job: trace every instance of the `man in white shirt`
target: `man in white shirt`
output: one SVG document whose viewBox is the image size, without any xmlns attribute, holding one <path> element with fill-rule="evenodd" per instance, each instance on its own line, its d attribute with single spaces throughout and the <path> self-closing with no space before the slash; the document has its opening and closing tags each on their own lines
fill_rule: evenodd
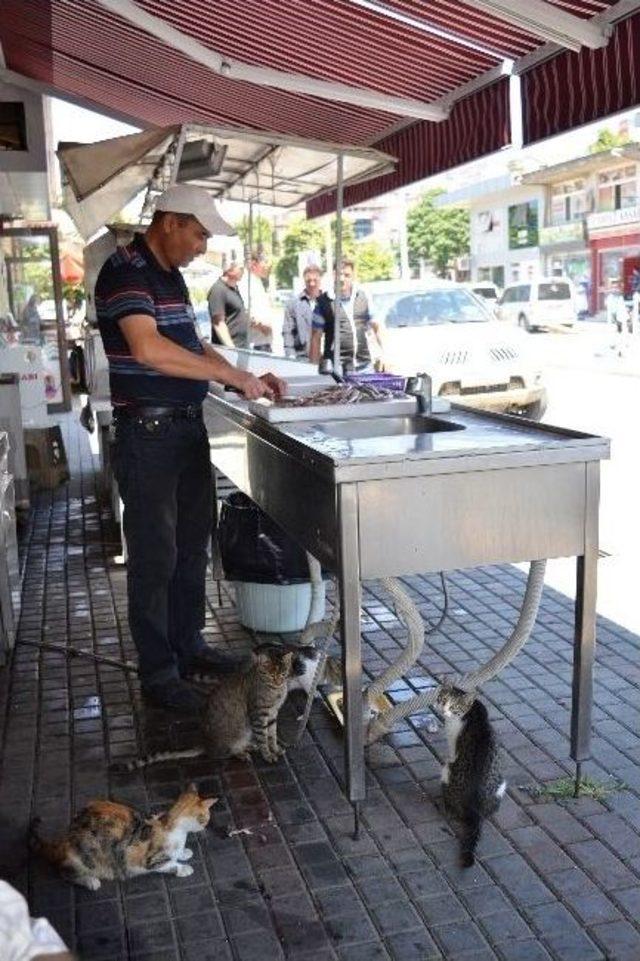
<svg viewBox="0 0 640 961">
<path fill-rule="evenodd" d="M 271 265 L 268 259 L 263 255 L 253 252 L 248 260 L 244 274 L 238 284 L 238 290 L 242 297 L 251 322 L 250 333 L 250 344 L 254 349 L 265 352 L 271 352 L 273 347 L 273 335 L 272 312 L 271 304 L 265 284 L 270 272 Z"/>
</svg>

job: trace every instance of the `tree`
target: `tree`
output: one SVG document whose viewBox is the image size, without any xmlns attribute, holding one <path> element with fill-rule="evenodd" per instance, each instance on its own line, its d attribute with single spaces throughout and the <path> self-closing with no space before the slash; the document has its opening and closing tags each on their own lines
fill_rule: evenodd
<svg viewBox="0 0 640 961">
<path fill-rule="evenodd" d="M 443 191 L 431 190 L 408 212 L 407 223 L 409 252 L 412 257 L 422 259 L 433 265 L 438 275 L 443 276 L 454 258 L 469 252 L 469 212 L 461 208 L 436 207 L 434 200 Z"/>
<path fill-rule="evenodd" d="M 361 241 L 357 246 L 355 256 L 357 279 L 362 282 L 391 279 L 395 273 L 396 260 L 393 249 L 383 246 L 376 240 Z"/>
<path fill-rule="evenodd" d="M 615 132 L 608 128 L 601 128 L 598 132 L 596 141 L 589 146 L 589 152 L 593 154 L 604 152 L 623 146 L 631 142 L 631 139 L 627 133 L 622 131 Z"/>
<path fill-rule="evenodd" d="M 300 217 L 290 222 L 282 241 L 282 253 L 275 267 L 276 281 L 278 287 L 291 288 L 298 273 L 298 255 L 306 251 L 323 250 L 324 246 L 324 231 L 317 221 L 310 221 Z"/>
<path fill-rule="evenodd" d="M 253 216 L 252 242 L 251 247 L 255 250 L 266 255 L 271 259 L 273 255 L 273 227 L 271 221 L 265 216 L 259 214 Z M 246 214 L 242 219 L 235 224 L 235 228 L 240 239 L 246 251 L 249 252 L 250 239 L 249 224 L 249 218 Z"/>
</svg>

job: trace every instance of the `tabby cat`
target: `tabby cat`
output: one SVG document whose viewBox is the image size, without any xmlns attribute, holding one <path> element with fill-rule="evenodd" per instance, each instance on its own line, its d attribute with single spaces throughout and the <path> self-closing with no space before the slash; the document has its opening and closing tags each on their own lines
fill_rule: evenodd
<svg viewBox="0 0 640 961">
<path fill-rule="evenodd" d="M 443 766 L 441 778 L 445 809 L 462 822 L 461 863 L 463 867 L 473 866 L 475 859 L 475 850 L 480 837 L 482 821 L 497 810 L 507 787 L 500 768 L 500 748 L 485 706 L 474 694 L 449 685 L 443 685 L 435 702 L 444 716 L 444 726 L 448 742 L 448 761 Z"/>
<path fill-rule="evenodd" d="M 257 750 L 266 761 L 275 762 L 285 752 L 277 738 L 277 725 L 278 713 L 288 694 L 288 682 L 291 675 L 294 654 L 291 648 L 267 644 L 255 649 L 252 655 L 252 664 L 247 672 L 220 677 L 208 685 L 211 689 L 203 716 L 203 747 L 194 749 L 160 752 L 126 762 L 115 762 L 110 769 L 117 772 L 131 771 L 164 761 L 209 756 L 216 759 L 234 757 L 247 758 L 251 749 Z"/>
<path fill-rule="evenodd" d="M 189 832 L 202 832 L 210 821 L 210 808 L 217 798 L 200 798 L 196 786 L 192 784 L 177 800 L 166 814 L 145 817 L 130 806 L 108 800 L 93 800 L 74 818 L 66 837 L 55 840 L 43 840 L 38 833 L 39 818 L 33 819 L 30 829 L 30 847 L 56 867 L 71 882 L 93 890 L 99 889 L 103 880 L 122 880 L 151 872 L 173 873 L 180 877 L 190 876 L 194 869 L 186 863 L 194 853 L 184 845 Z"/>
</svg>

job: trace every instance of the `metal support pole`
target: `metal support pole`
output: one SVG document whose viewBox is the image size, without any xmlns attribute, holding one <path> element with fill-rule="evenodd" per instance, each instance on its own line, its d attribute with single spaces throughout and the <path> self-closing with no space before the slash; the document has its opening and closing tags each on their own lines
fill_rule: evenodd
<svg viewBox="0 0 640 961">
<path fill-rule="evenodd" d="M 577 559 L 572 697 L 571 734 L 571 757 L 577 762 L 575 792 L 577 797 L 581 772 L 581 762 L 589 758 L 590 754 L 593 677 L 593 665 L 595 656 L 598 538 L 599 470 L 598 461 L 585 464 L 585 533 L 584 554 Z"/>
<path fill-rule="evenodd" d="M 337 157 L 336 219 L 336 230 L 334 274 L 335 281 L 334 286 L 335 295 L 334 304 L 334 331 L 333 360 L 334 372 L 342 376 L 342 369 L 340 347 L 340 335 L 339 308 L 341 295 L 340 284 L 340 276 L 342 264 L 342 227 L 344 159 L 342 152 L 338 152 Z"/>
<path fill-rule="evenodd" d="M 249 205 L 248 232 L 248 255 L 245 259 L 245 270 L 247 270 L 247 294 L 246 317 L 247 328 L 246 333 L 246 343 L 248 348 L 250 344 L 251 318 L 252 286 L 251 262 L 253 247 L 253 202 L 250 200 Z"/>
<path fill-rule="evenodd" d="M 345 739 L 345 764 L 347 793 L 354 809 L 354 833 L 357 837 L 359 826 L 359 804 L 365 797 L 364 742 L 360 616 L 361 594 L 358 525 L 358 497 L 356 484 L 341 484 L 338 489 L 339 571 L 339 581 L 341 608 L 341 633 L 344 697 Z"/>
</svg>

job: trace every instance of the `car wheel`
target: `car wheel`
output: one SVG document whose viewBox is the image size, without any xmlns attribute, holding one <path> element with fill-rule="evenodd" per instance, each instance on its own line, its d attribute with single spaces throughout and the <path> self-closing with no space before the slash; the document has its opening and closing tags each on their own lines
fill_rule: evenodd
<svg viewBox="0 0 640 961">
<path fill-rule="evenodd" d="M 522 313 L 518 317 L 518 326 L 525 329 L 525 330 L 530 331 L 531 329 L 527 316 Z"/>
</svg>

